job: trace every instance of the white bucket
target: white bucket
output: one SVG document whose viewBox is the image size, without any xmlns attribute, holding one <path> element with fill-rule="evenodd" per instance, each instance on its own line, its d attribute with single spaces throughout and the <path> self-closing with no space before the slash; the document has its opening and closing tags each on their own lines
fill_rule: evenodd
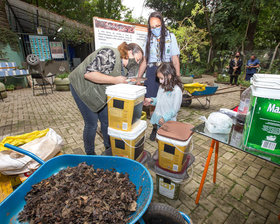
<svg viewBox="0 0 280 224">
<path fill-rule="evenodd" d="M 106 88 L 107 99 L 108 111 L 108 117 L 109 127 L 123 131 L 130 131 L 137 126 L 141 118 L 142 114 L 142 110 L 144 98 L 146 91 L 146 87 L 142 86 L 133 85 L 125 84 L 116 84 L 118 85 L 113 85 Z"/>
<path fill-rule="evenodd" d="M 146 121 L 140 120 L 139 124 L 133 129 L 129 132 L 126 132 L 114 129 L 109 127 L 108 130 L 108 134 L 110 137 L 112 152 L 113 156 L 121 156 L 132 159 L 136 160 L 140 160 L 143 151 L 145 139 L 145 131 L 147 127 L 147 125 Z"/>
<path fill-rule="evenodd" d="M 243 144 L 246 149 L 259 150 L 259 151 L 275 155 L 280 156 L 280 75 L 264 74 L 255 74 L 251 80 L 252 86 L 251 84 L 252 93 L 249 110 L 244 129 L 243 138 L 244 139 Z"/>
<path fill-rule="evenodd" d="M 115 84 L 117 85 L 112 85 L 107 87 L 106 90 L 106 95 L 109 96 L 113 97 L 126 99 L 130 100 L 134 100 L 141 96 L 145 95 L 146 91 L 146 87 L 144 86 L 133 85 L 127 84 Z"/>
</svg>

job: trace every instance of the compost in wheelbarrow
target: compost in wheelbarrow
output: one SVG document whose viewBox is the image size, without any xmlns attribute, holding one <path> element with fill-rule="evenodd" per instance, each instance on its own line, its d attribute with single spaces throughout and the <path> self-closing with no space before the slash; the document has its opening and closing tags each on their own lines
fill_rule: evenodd
<svg viewBox="0 0 280 224">
<path fill-rule="evenodd" d="M 140 186 L 143 189 L 137 200 L 138 208 L 131 216 L 130 223 L 134 223 L 141 218 L 147 209 L 151 201 L 153 192 L 153 185 L 152 178 L 147 169 L 141 164 L 135 161 L 126 158 L 120 157 L 95 156 L 73 155 L 64 155 L 53 158 L 45 163 L 30 177 L 0 204 L 0 217 L 1 223 L 19 223 L 17 219 L 18 214 L 23 208 L 26 203 L 24 199 L 25 195 L 31 190 L 32 185 L 37 183 L 47 178 L 63 169 L 76 166 L 80 163 L 85 162 L 89 165 L 94 165 L 95 168 L 106 169 L 114 169 L 118 172 L 123 173 L 128 173 L 130 181 L 136 186 L 136 190 L 139 191 Z"/>
</svg>

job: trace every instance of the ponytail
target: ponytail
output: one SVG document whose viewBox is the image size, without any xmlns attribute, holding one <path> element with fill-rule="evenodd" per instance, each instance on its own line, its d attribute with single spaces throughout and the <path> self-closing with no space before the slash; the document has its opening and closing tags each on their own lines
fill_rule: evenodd
<svg viewBox="0 0 280 224">
<path fill-rule="evenodd" d="M 124 42 L 118 46 L 118 51 L 120 52 L 121 58 L 122 59 L 128 59 L 128 51 L 131 50 L 133 55 L 136 53 L 141 52 L 143 56 L 143 51 L 139 45 L 135 43 L 132 43 L 128 44 L 125 42 Z"/>
</svg>

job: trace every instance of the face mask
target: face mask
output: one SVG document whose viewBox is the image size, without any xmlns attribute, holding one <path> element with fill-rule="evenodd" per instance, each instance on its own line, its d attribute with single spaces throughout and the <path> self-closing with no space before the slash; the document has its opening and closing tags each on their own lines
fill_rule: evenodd
<svg viewBox="0 0 280 224">
<path fill-rule="evenodd" d="M 236 56 L 234 57 L 239 58 L 241 56 Z"/>
<path fill-rule="evenodd" d="M 135 59 L 136 58 L 129 58 L 128 60 L 128 64 L 126 66 L 127 69 L 130 70 L 132 68 L 139 65 L 137 63 Z"/>
<path fill-rule="evenodd" d="M 161 27 L 156 28 L 152 29 L 151 28 L 151 32 L 152 32 L 154 36 L 159 37 L 161 33 Z"/>
</svg>

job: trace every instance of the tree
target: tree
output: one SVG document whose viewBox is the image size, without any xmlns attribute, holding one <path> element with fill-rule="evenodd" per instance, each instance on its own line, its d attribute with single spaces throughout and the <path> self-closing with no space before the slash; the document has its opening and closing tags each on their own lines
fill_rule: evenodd
<svg viewBox="0 0 280 224">
<path fill-rule="evenodd" d="M 90 26 L 92 26 L 92 18 L 95 16 L 105 18 L 120 20 L 123 14 L 129 16 L 129 9 L 122 4 L 121 0 L 24 0 L 25 2 L 36 5 L 37 4 L 41 7 L 56 13 L 60 15 L 63 15 L 69 18 Z"/>
<path fill-rule="evenodd" d="M 147 0 L 145 6 L 153 9 L 162 13 L 162 15 L 170 20 L 172 25 L 178 21 L 182 21 L 186 16 L 190 16 L 191 14 L 191 10 L 196 7 L 195 6 L 198 1 L 194 0 L 172 0 L 174 1 L 166 0 Z"/>
<path fill-rule="evenodd" d="M 175 35 L 180 48 L 180 56 L 182 64 L 194 63 L 195 62 L 200 62 L 200 55 L 199 51 L 209 44 L 206 37 L 207 33 L 206 29 L 202 29 L 197 27 L 194 21 L 196 16 L 201 15 L 204 13 L 204 7 L 197 3 L 194 8 L 193 10 L 192 8 L 191 14 L 189 17 L 185 17 L 182 21 L 178 22 L 178 27 L 177 29 L 173 28 L 170 28 L 170 31 L 174 33 Z"/>
</svg>

